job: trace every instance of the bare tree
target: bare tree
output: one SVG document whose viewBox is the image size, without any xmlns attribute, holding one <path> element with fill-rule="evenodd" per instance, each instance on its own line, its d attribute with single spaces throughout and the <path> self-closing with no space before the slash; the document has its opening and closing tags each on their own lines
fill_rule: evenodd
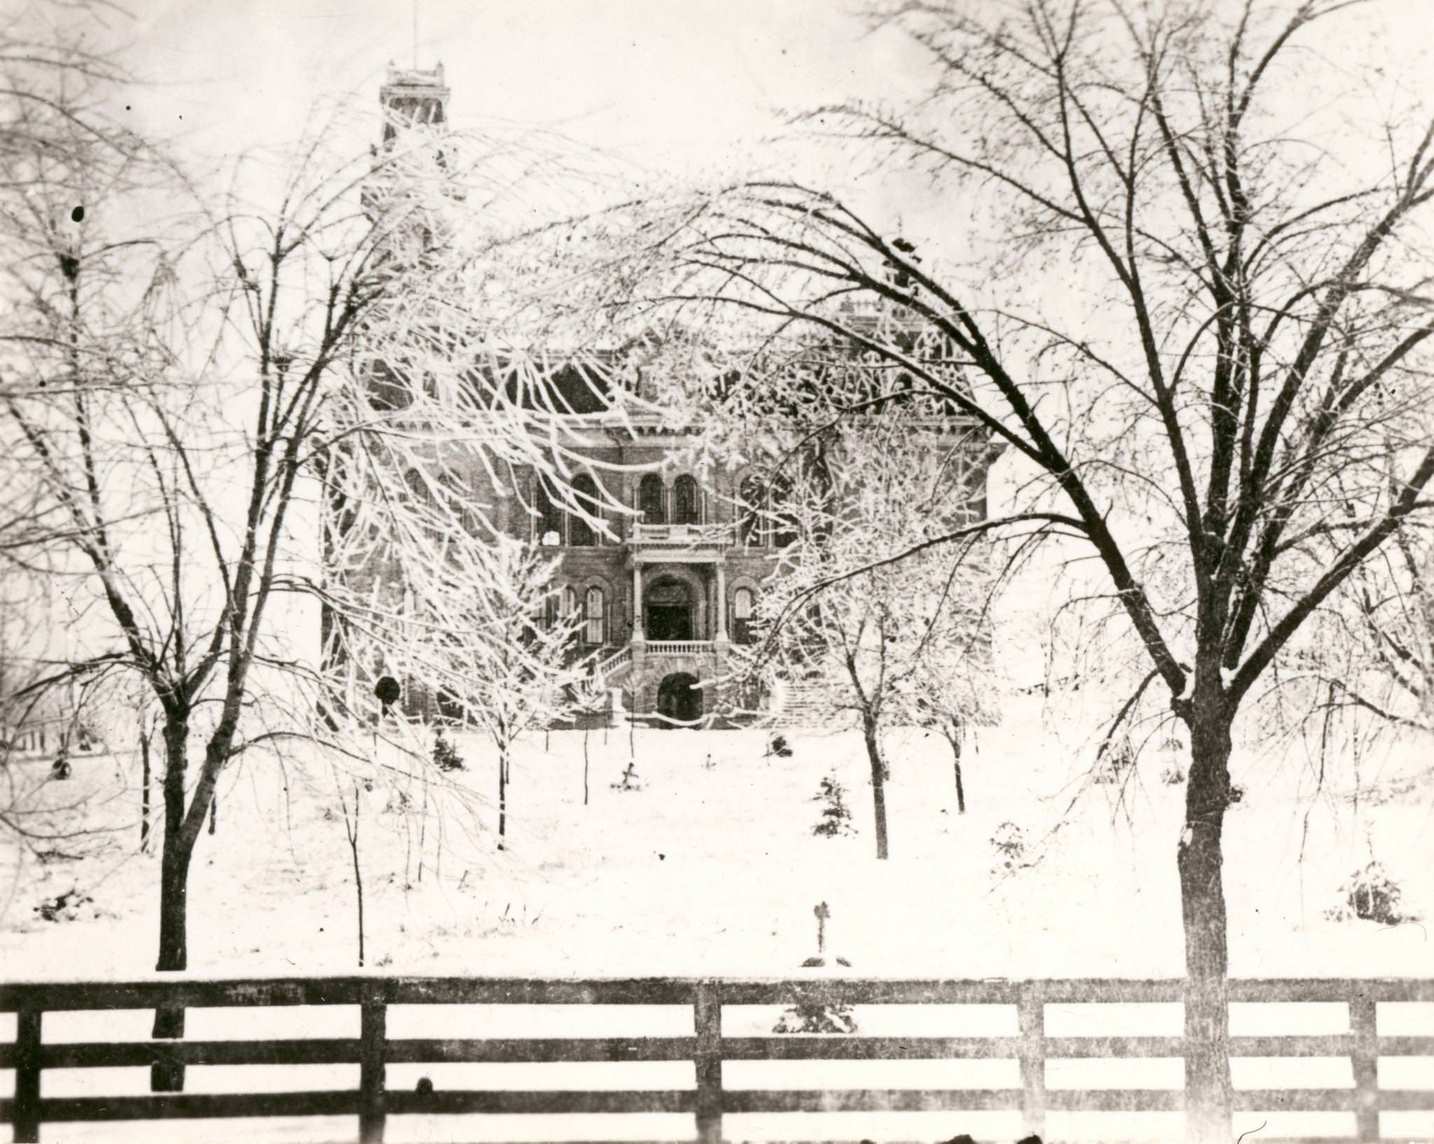
<svg viewBox="0 0 1434 1144">
<path fill-rule="evenodd" d="M 575 712 L 586 702 L 587 667 L 573 653 L 581 614 L 561 612 L 554 562 L 528 543 L 503 534 L 471 536 L 458 529 L 427 529 L 427 537 L 396 535 L 360 510 L 346 530 L 346 547 L 333 552 L 333 566 L 341 572 L 328 586 L 327 597 L 345 618 L 333 649 L 335 662 L 365 668 L 364 679 L 386 674 L 408 681 L 411 697 L 427 703 L 436 717 L 480 729 L 491 739 L 497 755 L 497 837 L 500 850 L 507 842 L 512 748 L 520 737 Z M 351 687 L 344 707 L 361 713 L 366 687 Z M 374 577 L 374 569 L 389 569 L 388 576 Z"/>
<path fill-rule="evenodd" d="M 779 490 L 764 513 L 769 531 L 789 537 L 758 600 L 757 628 L 768 632 L 751 666 L 800 694 L 804 703 L 859 724 L 868 759 L 872 789 L 876 858 L 887 859 L 890 850 L 884 786 L 890 774 L 882 740 L 890 728 L 928 722 L 937 675 L 958 669 L 963 654 L 980 646 L 983 604 L 989 597 L 985 553 L 977 548 L 978 526 L 964 545 L 929 542 L 968 522 L 974 508 L 966 497 L 973 456 L 984 461 L 985 439 L 967 420 L 909 405 L 858 419 L 844 419 L 803 435 L 772 481 Z M 941 682 L 944 702 L 965 703 L 954 676 Z"/>
<path fill-rule="evenodd" d="M 1096 562 L 1105 582 L 1076 585 L 1085 609 L 1120 617 L 1147 667 L 1126 715 L 1159 691 L 1191 735 L 1185 821 L 1176 850 L 1185 934 L 1187 1129 L 1191 1141 L 1229 1140 L 1227 937 L 1222 838 L 1230 794 L 1231 727 L 1275 665 L 1290 657 L 1309 618 L 1425 504 L 1434 451 L 1410 415 L 1426 401 L 1431 312 L 1425 224 L 1434 192 L 1434 124 L 1369 108 L 1319 57 L 1320 37 L 1339 36 L 1346 2 L 1149 5 L 1045 0 L 985 6 L 915 0 L 881 12 L 931 65 L 926 96 L 905 109 L 842 106 L 819 109 L 811 121 L 846 134 L 878 161 L 929 176 L 944 222 L 975 215 L 973 231 L 931 261 L 848 198 L 788 181 L 740 185 L 672 205 L 640 232 L 651 277 L 628 296 L 640 310 L 678 306 L 689 321 L 766 323 L 761 355 L 703 385 L 699 403 L 729 411 L 728 424 L 804 403 L 841 417 L 864 408 L 870 391 L 784 368 L 778 348 L 814 331 L 850 340 L 886 368 L 887 394 L 935 394 L 984 427 L 1006 450 L 1016 481 L 1015 505 L 983 526 L 1001 534 L 1036 530 Z M 920 335 L 895 337 L 861 318 L 862 301 L 897 307 Z M 1335 142 L 1347 144 L 1357 161 L 1331 162 Z M 1349 511 L 1331 511 L 1336 478 Z"/>
<path fill-rule="evenodd" d="M 569 173 L 535 148 L 522 155 L 507 140 L 445 135 L 419 127 L 354 160 L 332 159 L 317 142 L 305 148 L 270 205 L 210 197 L 181 181 L 163 155 L 122 133 L 109 133 L 73 107 L 40 102 L 49 118 L 4 152 L 0 202 L 4 264 L 4 446 L 16 486 L 34 489 L 38 507 L 16 552 L 41 553 L 81 584 L 87 620 L 72 657 L 30 687 L 36 692 L 116 669 L 142 680 L 160 714 L 163 818 L 157 970 L 183 970 L 189 961 L 188 874 L 224 768 L 247 749 L 299 737 L 331 743 L 357 729 L 353 720 L 315 724 L 311 705 L 326 689 L 322 670 L 302 645 L 305 613 L 293 601 L 326 596 L 307 537 L 317 534 L 325 487 L 424 467 L 435 439 L 482 436 L 489 465 L 558 473 L 566 455 L 548 382 L 577 356 L 516 355 L 492 333 L 504 317 L 489 293 L 521 307 L 512 258 L 543 180 Z M 431 511 L 397 497 L 386 502 L 394 535 L 415 535 L 433 524 Z M 182 1036 L 183 1012 L 159 1012 L 155 1036 Z M 475 533 L 498 531 L 486 504 L 469 503 Z M 502 210 L 519 187 L 525 196 L 517 225 Z M 185 218 L 157 213 L 156 201 L 185 203 Z M 384 381 L 401 382 L 409 400 L 386 400 Z M 180 1073 L 163 1069 L 155 1083 L 176 1088 Z M 496 327 L 478 327 L 475 313 L 490 314 Z"/>
</svg>

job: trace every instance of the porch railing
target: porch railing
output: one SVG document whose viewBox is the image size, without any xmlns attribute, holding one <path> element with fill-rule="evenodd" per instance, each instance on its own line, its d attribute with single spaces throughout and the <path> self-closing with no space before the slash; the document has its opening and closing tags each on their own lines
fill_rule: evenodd
<svg viewBox="0 0 1434 1144">
<path fill-rule="evenodd" d="M 595 684 L 600 687 L 604 685 L 608 679 L 628 666 L 632 660 L 632 650 L 629 644 L 593 666 L 592 675 Z"/>
<path fill-rule="evenodd" d="M 1062 1088 L 1048 1083 L 1047 1065 L 1055 1060 L 1180 1058 L 1183 1038 L 1167 1036 L 1053 1036 L 1046 1033 L 1047 1006 L 1068 1003 L 1120 1005 L 1182 1001 L 1182 980 L 948 980 L 554 979 L 349 976 L 333 978 L 222 980 L 169 979 L 122 983 L 41 983 L 0 985 L 0 1011 L 17 1013 L 15 1041 L 0 1044 L 0 1068 L 15 1069 L 14 1096 L 0 1102 L 0 1117 L 12 1124 L 16 1142 L 39 1141 L 42 1125 L 66 1122 L 160 1120 L 174 1118 L 357 1116 L 360 1142 L 382 1142 L 388 1117 L 425 1113 L 677 1113 L 691 1115 L 699 1141 L 721 1141 L 728 1114 L 791 1112 L 1007 1110 L 1020 1115 L 1028 1131 L 1042 1132 L 1048 1111 L 1181 1111 L 1185 1097 L 1179 1088 Z M 1434 1111 L 1434 1088 L 1380 1087 L 1380 1060 L 1434 1056 L 1434 1020 L 1425 1009 L 1421 1034 L 1381 1032 L 1381 1006 L 1434 1002 L 1434 980 L 1232 980 L 1231 1002 L 1343 1003 L 1349 1030 L 1325 1035 L 1232 1036 L 1232 1057 L 1344 1058 L 1352 1064 L 1352 1086 L 1237 1089 L 1238 1110 L 1351 1112 L 1357 1141 L 1381 1140 L 1381 1111 Z M 45 1013 L 80 1010 L 151 1009 L 161 1004 L 188 1007 L 357 1006 L 358 1037 L 266 1040 L 45 1041 Z M 679 1006 L 690 1012 L 691 1034 L 660 1036 L 414 1038 L 388 1035 L 389 1007 L 435 1004 Z M 737 1005 L 999 1005 L 1015 1010 L 1015 1036 L 728 1035 L 723 1029 L 723 1011 Z M 43 1096 L 42 1071 L 155 1065 L 359 1065 L 358 1089 L 91 1096 Z M 581 1062 L 692 1062 L 692 1087 L 629 1090 L 389 1090 L 385 1078 L 388 1065 L 436 1062 Z M 724 1083 L 724 1063 L 749 1061 L 938 1060 L 1004 1058 L 1018 1064 L 1020 1086 L 981 1088 L 756 1088 Z"/>
<path fill-rule="evenodd" d="M 708 547 L 729 547 L 735 543 L 735 528 L 730 524 L 655 524 L 635 523 L 632 530 L 631 543 L 638 545 Z"/>
<path fill-rule="evenodd" d="M 685 640 L 648 641 L 645 646 L 646 653 L 650 656 L 675 655 L 704 656 L 714 654 L 714 642 L 707 640 Z"/>
</svg>

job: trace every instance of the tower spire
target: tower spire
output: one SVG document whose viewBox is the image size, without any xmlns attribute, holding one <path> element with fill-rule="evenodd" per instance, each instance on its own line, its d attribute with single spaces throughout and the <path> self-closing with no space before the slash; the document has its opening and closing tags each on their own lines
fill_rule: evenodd
<svg viewBox="0 0 1434 1144">
<path fill-rule="evenodd" d="M 401 128 L 409 126 L 438 126 L 446 121 L 447 104 L 450 92 L 445 82 L 442 62 L 430 69 L 404 69 L 390 62 L 386 79 L 380 90 L 380 99 L 384 114 L 383 141 L 389 144 Z"/>
</svg>

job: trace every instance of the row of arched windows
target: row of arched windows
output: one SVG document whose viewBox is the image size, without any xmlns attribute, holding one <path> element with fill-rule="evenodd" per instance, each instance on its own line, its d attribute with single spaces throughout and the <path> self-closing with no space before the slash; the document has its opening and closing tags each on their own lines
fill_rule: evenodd
<svg viewBox="0 0 1434 1144">
<path fill-rule="evenodd" d="M 656 525 L 669 523 L 680 525 L 701 523 L 703 506 L 700 487 L 690 474 L 681 474 L 673 481 L 670 494 L 659 474 L 648 473 L 639 481 L 637 507 L 642 517 L 642 523 Z"/>
<path fill-rule="evenodd" d="M 679 475 L 668 489 L 659 475 L 650 472 L 640 480 L 637 492 L 637 506 L 643 524 L 700 524 L 703 517 L 703 498 L 697 481 L 689 474 Z M 566 512 L 560 507 L 559 500 L 543 478 L 537 476 L 532 483 L 532 506 L 536 539 L 541 543 L 592 546 L 598 543 L 598 531 L 579 514 Z M 593 516 L 599 516 L 602 503 L 595 480 L 585 473 L 572 481 L 572 498 Z"/>
<path fill-rule="evenodd" d="M 553 545 L 593 546 L 598 543 L 597 530 L 581 515 L 564 511 L 544 478 L 535 477 L 532 484 L 532 508 L 535 518 L 534 524 L 535 538 L 539 543 Z M 602 502 L 594 479 L 585 473 L 573 479 L 571 487 L 571 498 L 592 517 L 599 517 Z"/>
<path fill-rule="evenodd" d="M 769 543 L 782 548 L 797 540 L 796 521 L 783 516 L 780 508 L 791 492 L 791 481 L 780 476 L 768 483 L 751 474 L 739 484 L 737 514 L 737 543 L 749 548 Z M 704 499 L 698 482 L 690 474 L 680 474 L 667 489 L 659 475 L 648 473 L 638 482 L 637 505 L 643 524 L 701 524 L 704 518 Z M 599 531 L 581 514 L 565 511 L 545 478 L 535 476 L 530 485 L 533 540 L 539 544 L 589 547 L 599 544 Z M 582 473 L 572 480 L 571 498 L 593 518 L 600 518 L 603 501 L 594 478 Z M 430 510 L 437 506 L 431 484 L 416 469 L 404 473 L 411 499 Z M 466 507 L 466 498 L 455 498 L 463 507 L 463 526 L 470 531 L 477 531 L 476 510 Z"/>
</svg>

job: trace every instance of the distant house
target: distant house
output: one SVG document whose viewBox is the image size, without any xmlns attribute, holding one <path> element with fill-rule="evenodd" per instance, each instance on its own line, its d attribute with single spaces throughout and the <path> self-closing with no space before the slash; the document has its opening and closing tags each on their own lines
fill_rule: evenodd
<svg viewBox="0 0 1434 1144">
<path fill-rule="evenodd" d="M 631 711 L 690 722 L 715 713 L 727 703 L 715 685 L 751 638 L 754 609 L 777 553 L 796 538 L 772 516 L 783 495 L 783 480 L 759 464 L 700 470 L 688 467 L 685 435 L 663 425 L 658 417 L 602 418 L 603 382 L 573 369 L 555 379 L 554 405 L 573 414 L 572 437 L 593 467 L 573 476 L 566 497 L 533 472 L 519 474 L 516 488 L 494 490 L 478 458 L 444 456 L 444 472 L 466 474 L 476 496 L 493 505 L 501 530 L 551 551 L 558 563 L 557 608 L 581 615 L 580 644 L 598 687 L 623 691 Z M 448 93 L 440 66 L 436 71 L 391 70 L 381 96 L 390 125 L 398 115 L 429 123 L 445 122 Z M 953 467 L 968 515 L 984 515 L 988 440 L 965 419 L 954 415 L 931 427 L 953 442 L 969 442 L 969 464 Z M 594 506 L 615 502 L 631 510 L 607 519 L 609 536 L 560 506 L 574 498 Z M 436 701 L 414 681 L 405 681 L 405 705 L 412 713 L 431 713 Z M 400 384 L 387 375 L 373 379 L 374 401 L 393 405 L 404 400 Z"/>
</svg>

